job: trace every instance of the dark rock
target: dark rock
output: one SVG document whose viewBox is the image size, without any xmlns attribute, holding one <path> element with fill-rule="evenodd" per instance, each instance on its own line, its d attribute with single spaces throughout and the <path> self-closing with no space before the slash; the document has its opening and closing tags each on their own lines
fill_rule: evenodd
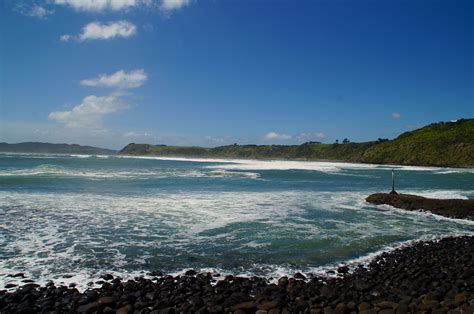
<svg viewBox="0 0 474 314">
<path fill-rule="evenodd" d="M 99 277 L 107 281 L 114 279 L 114 276 L 111 274 L 104 274 Z"/>
<path fill-rule="evenodd" d="M 134 308 L 133 307 L 132 305 L 128 305 L 124 306 L 120 308 L 116 311 L 116 314 L 128 314 L 133 313 Z"/>
<path fill-rule="evenodd" d="M 337 271 L 339 273 L 345 274 L 349 272 L 349 267 L 347 266 L 342 266 L 338 268 Z"/>
<path fill-rule="evenodd" d="M 191 269 L 185 272 L 186 277 L 187 276 L 195 276 L 197 273 L 195 270 Z"/>
<path fill-rule="evenodd" d="M 248 311 L 257 309 L 257 304 L 256 306 L 255 302 L 249 301 L 247 302 L 240 303 L 236 305 L 235 305 L 231 308 L 233 312 L 234 311 L 241 310 Z"/>
<path fill-rule="evenodd" d="M 94 302 L 92 303 L 86 304 L 79 307 L 78 306 L 77 312 L 80 313 L 92 313 L 96 311 L 99 307 L 99 303 L 98 302 Z"/>
<path fill-rule="evenodd" d="M 164 275 L 163 272 L 162 272 L 158 270 L 155 270 L 147 274 L 150 276 L 156 277 L 160 277 Z"/>
<path fill-rule="evenodd" d="M 455 218 L 474 220 L 474 200 L 454 199 L 436 199 L 407 194 L 399 194 L 375 193 L 366 198 L 366 201 L 377 205 L 382 204 L 390 205 L 394 207 L 412 211 L 421 209 L 426 210 L 438 215 Z"/>
<path fill-rule="evenodd" d="M 298 279 L 300 279 L 305 280 L 306 278 L 307 277 L 302 274 L 298 272 L 294 274 L 293 278 Z"/>
<path fill-rule="evenodd" d="M 9 275 L 9 277 L 18 278 L 25 278 L 27 277 L 23 274 L 25 273 L 20 273 L 22 272 L 14 274 L 13 275 Z"/>
</svg>

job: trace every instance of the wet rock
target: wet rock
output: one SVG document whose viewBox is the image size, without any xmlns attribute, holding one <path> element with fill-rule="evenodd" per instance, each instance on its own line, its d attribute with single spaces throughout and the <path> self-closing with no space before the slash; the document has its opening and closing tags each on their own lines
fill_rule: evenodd
<svg viewBox="0 0 474 314">
<path fill-rule="evenodd" d="M 13 275 L 9 275 L 9 277 L 18 278 L 25 278 L 27 277 L 23 274 L 25 273 L 20 273 L 22 272 L 14 274 Z"/>
<path fill-rule="evenodd" d="M 349 272 L 349 267 L 347 266 L 340 266 L 342 267 L 338 267 L 337 270 L 338 273 L 345 274 Z"/>
<path fill-rule="evenodd" d="M 99 303 L 98 302 L 95 302 L 91 303 L 79 306 L 77 310 L 78 313 L 92 313 L 96 311 L 99 307 Z"/>
<path fill-rule="evenodd" d="M 306 278 L 307 277 L 302 274 L 298 272 L 294 274 L 293 278 L 298 279 L 300 279 L 305 280 Z"/>
<path fill-rule="evenodd" d="M 285 276 L 281 277 L 278 281 L 278 285 L 281 286 L 287 286 L 289 281 L 288 282 L 288 277 Z"/>
<path fill-rule="evenodd" d="M 111 274 L 107 274 L 109 273 L 105 274 L 104 274 L 99 277 L 103 279 L 106 281 L 108 281 L 114 279 L 114 276 Z"/>
<path fill-rule="evenodd" d="M 158 270 L 153 270 L 155 271 L 150 271 L 152 272 L 148 273 L 149 276 L 156 277 L 160 277 L 164 275 L 163 272 L 162 272 Z"/>
<path fill-rule="evenodd" d="M 474 220 L 474 200 L 454 199 L 441 199 L 427 198 L 419 196 L 406 194 L 399 194 L 378 193 L 370 195 L 366 199 L 367 202 L 375 204 L 387 204 L 395 207 L 412 211 L 422 209 L 429 211 L 435 214 L 453 218 L 466 219 Z"/>
<path fill-rule="evenodd" d="M 116 311 L 116 314 L 128 314 L 133 313 L 134 308 L 133 307 L 133 306 L 129 304 L 129 305 L 124 306 L 120 308 Z"/>
<path fill-rule="evenodd" d="M 253 301 L 249 301 L 247 302 L 243 302 L 233 306 L 231 309 L 232 309 L 232 311 L 242 310 L 246 311 L 253 310 L 257 309 L 257 305 Z"/>
<path fill-rule="evenodd" d="M 185 272 L 186 277 L 187 276 L 195 276 L 197 273 L 195 270 L 191 269 Z"/>
</svg>

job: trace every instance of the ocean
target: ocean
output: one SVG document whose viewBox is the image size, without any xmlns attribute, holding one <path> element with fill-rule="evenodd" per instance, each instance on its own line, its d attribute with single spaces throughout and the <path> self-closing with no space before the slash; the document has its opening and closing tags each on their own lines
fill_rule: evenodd
<svg viewBox="0 0 474 314">
<path fill-rule="evenodd" d="M 296 272 L 324 274 L 341 264 L 357 265 L 367 261 L 378 252 L 407 244 L 414 240 L 439 238 L 451 235 L 474 234 L 474 222 L 445 218 L 427 213 L 399 210 L 386 205 L 376 206 L 366 203 L 364 199 L 372 193 L 391 191 L 391 169 L 395 169 L 397 191 L 431 197 L 474 199 L 474 169 L 459 169 L 320 162 L 235 160 L 73 155 L 25 154 L 1 153 L 0 158 L 0 287 L 22 279 L 8 276 L 20 272 L 40 284 L 52 280 L 58 283 L 78 283 L 80 288 L 85 288 L 87 282 L 96 280 L 100 274 L 109 273 L 123 277 L 142 276 L 154 270 L 177 275 L 190 268 L 222 274 L 255 275 L 275 278 Z"/>
</svg>

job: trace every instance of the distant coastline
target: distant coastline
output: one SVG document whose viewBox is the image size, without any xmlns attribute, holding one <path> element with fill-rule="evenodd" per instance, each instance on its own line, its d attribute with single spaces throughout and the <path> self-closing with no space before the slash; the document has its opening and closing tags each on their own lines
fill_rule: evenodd
<svg viewBox="0 0 474 314">
<path fill-rule="evenodd" d="M 109 155 L 113 155 L 117 154 L 117 151 L 109 149 L 100 148 L 91 146 L 84 146 L 76 144 L 66 144 L 62 143 L 60 144 L 37 142 L 24 142 L 20 143 L 16 143 L 12 144 L 6 143 L 0 143 L 0 153 L 38 153 L 61 154 L 90 154 Z"/>
<path fill-rule="evenodd" d="M 133 156 L 147 156 L 193 158 L 219 158 L 267 160 L 320 161 L 374 164 L 401 165 L 436 167 L 474 167 L 474 119 L 462 119 L 454 122 L 445 122 L 435 123 L 413 131 L 404 133 L 392 140 L 380 139 L 371 142 L 355 143 L 350 142 L 329 144 L 310 142 L 299 145 L 241 145 L 237 144 L 212 148 L 193 146 L 174 146 L 131 143 L 122 149 L 118 154 Z"/>
</svg>

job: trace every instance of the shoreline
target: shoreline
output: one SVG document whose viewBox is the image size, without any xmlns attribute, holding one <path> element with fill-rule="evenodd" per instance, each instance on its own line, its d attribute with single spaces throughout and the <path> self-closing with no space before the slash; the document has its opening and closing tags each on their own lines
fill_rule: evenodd
<svg viewBox="0 0 474 314">
<path fill-rule="evenodd" d="M 316 276 L 308 277 L 298 272 L 291 278 L 281 277 L 276 284 L 263 277 L 236 277 L 229 275 L 220 280 L 209 273 L 198 274 L 190 269 L 184 275 L 170 276 L 157 272 L 151 273 L 152 279 L 139 278 L 123 281 L 111 275 L 103 276 L 101 287 L 87 290 L 81 293 L 75 287 L 55 286 L 51 283 L 41 287 L 28 283 L 12 292 L 0 291 L 0 312 L 35 311 L 60 309 L 67 311 L 90 313 L 97 312 L 111 312 L 130 313 L 134 310 L 145 309 L 144 313 L 171 313 L 205 311 L 213 313 L 271 313 L 307 311 L 314 313 L 348 313 L 355 311 L 370 313 L 402 313 L 408 311 L 430 311 L 444 313 L 454 309 L 464 310 L 466 314 L 474 308 L 474 270 L 471 266 L 474 262 L 474 235 L 415 242 L 377 255 L 365 266 L 361 263 L 352 273 L 348 266 L 340 266 L 331 277 Z"/>
<path fill-rule="evenodd" d="M 426 170 L 433 170 L 446 169 L 461 170 L 474 171 L 474 165 L 456 166 L 437 166 L 417 164 L 405 164 L 383 163 L 373 163 L 356 161 L 323 159 L 289 159 L 267 158 L 234 158 L 222 156 L 223 157 L 199 157 L 175 155 L 171 156 L 159 155 L 139 155 L 119 154 L 121 153 L 103 155 L 105 154 L 75 153 L 58 153 L 36 152 L 13 152 L 1 151 L 0 154 L 23 155 L 52 155 L 61 157 L 62 156 L 88 156 L 107 157 L 148 159 L 165 160 L 208 162 L 219 162 L 238 161 L 247 162 L 251 161 L 264 162 L 279 162 L 326 163 L 349 164 L 372 166 L 383 166 L 401 168 L 405 167 L 422 168 Z"/>
<path fill-rule="evenodd" d="M 306 159 L 293 159 L 253 158 L 241 158 L 219 157 L 202 157 L 180 156 L 147 155 L 136 155 L 120 154 L 114 155 L 110 155 L 119 158 L 135 158 L 139 159 L 162 160 L 188 161 L 193 162 L 242 162 L 290 162 L 313 163 L 327 163 L 360 165 L 365 166 L 369 169 L 372 166 L 382 166 L 391 167 L 401 168 L 409 167 L 416 168 L 420 168 L 421 171 L 428 171 L 446 169 L 461 170 L 465 170 L 468 172 L 474 171 L 474 166 L 469 165 L 457 167 L 451 166 L 440 166 L 418 165 L 407 165 L 383 163 L 373 163 L 353 161 L 340 160 L 314 159 L 316 160 Z"/>
</svg>

